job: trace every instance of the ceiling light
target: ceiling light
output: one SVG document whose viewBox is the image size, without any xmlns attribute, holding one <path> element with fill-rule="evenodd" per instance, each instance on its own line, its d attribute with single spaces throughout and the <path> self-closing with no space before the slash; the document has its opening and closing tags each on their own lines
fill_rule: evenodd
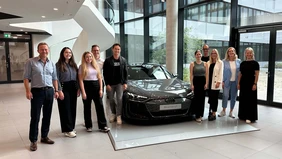
<svg viewBox="0 0 282 159">
<path fill-rule="evenodd" d="M 0 5 L 0 10 L 2 8 Z"/>
<path fill-rule="evenodd" d="M 45 16 L 41 16 L 43 18 L 47 18 Z"/>
<path fill-rule="evenodd" d="M 16 34 L 16 36 L 21 37 L 23 35 L 19 34 Z"/>
<path fill-rule="evenodd" d="M 53 10 L 57 11 L 59 9 L 57 8 L 53 8 Z"/>
<path fill-rule="evenodd" d="M 23 29 L 20 29 L 20 31 L 23 31 Z"/>
</svg>

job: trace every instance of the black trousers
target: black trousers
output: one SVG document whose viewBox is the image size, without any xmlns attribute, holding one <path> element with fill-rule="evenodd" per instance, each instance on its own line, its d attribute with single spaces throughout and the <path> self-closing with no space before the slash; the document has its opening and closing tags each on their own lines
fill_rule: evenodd
<svg viewBox="0 0 282 159">
<path fill-rule="evenodd" d="M 74 130 L 75 128 L 76 115 L 77 103 L 77 86 L 76 81 L 71 81 L 67 82 L 63 82 L 61 83 L 62 89 L 63 94 L 64 92 L 64 98 L 63 100 L 57 99 L 59 112 L 60 117 L 61 129 L 62 132 L 69 132 Z"/>
<path fill-rule="evenodd" d="M 48 88 L 47 87 L 45 88 L 32 88 L 31 91 L 33 97 L 31 100 L 31 110 L 30 114 L 31 118 L 30 122 L 29 139 L 32 142 L 36 142 L 38 138 L 38 124 L 40 119 L 41 107 L 43 110 L 43 114 L 41 130 L 41 137 L 43 138 L 47 137 L 49 132 L 51 115 L 52 111 L 52 107 L 54 98 L 54 90 L 52 87 Z"/>
<path fill-rule="evenodd" d="M 213 90 L 209 89 L 208 92 L 208 97 L 209 97 L 208 102 L 210 105 L 210 109 L 208 110 L 211 110 L 213 112 L 217 112 L 218 102 L 219 90 Z"/>
<path fill-rule="evenodd" d="M 93 127 L 92 123 L 91 112 L 91 104 L 92 100 L 94 101 L 96 112 L 98 124 L 98 128 L 101 129 L 103 129 L 106 125 L 107 127 L 106 121 L 102 99 L 99 95 L 100 86 L 98 81 L 83 81 L 86 94 L 86 100 L 83 100 L 84 108 L 84 116 L 85 124 L 86 128 L 91 128 Z"/>
<path fill-rule="evenodd" d="M 206 80 L 205 76 L 194 76 L 193 78 L 194 92 L 193 107 L 194 107 L 193 109 L 196 116 L 196 118 L 203 117 L 204 113 L 205 101 L 205 91 L 204 87 L 206 82 Z"/>
</svg>

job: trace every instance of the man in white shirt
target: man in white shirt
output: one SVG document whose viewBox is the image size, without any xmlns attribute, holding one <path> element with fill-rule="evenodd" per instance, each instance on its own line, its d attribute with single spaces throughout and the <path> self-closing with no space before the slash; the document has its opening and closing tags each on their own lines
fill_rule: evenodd
<svg viewBox="0 0 282 159">
<path fill-rule="evenodd" d="M 101 59 L 100 56 L 100 49 L 98 45 L 92 45 L 91 51 L 93 54 L 100 68 L 101 74 L 103 74 L 102 71 L 103 66 L 104 62 L 104 59 Z"/>
</svg>

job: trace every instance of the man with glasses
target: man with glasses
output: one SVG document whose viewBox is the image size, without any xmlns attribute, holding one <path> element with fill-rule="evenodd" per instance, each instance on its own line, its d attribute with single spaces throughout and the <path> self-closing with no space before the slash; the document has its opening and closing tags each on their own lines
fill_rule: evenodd
<svg viewBox="0 0 282 159">
<path fill-rule="evenodd" d="M 201 59 L 201 60 L 205 62 L 209 61 L 209 46 L 206 44 L 204 44 L 202 49 L 203 51 L 203 55 Z"/>
</svg>

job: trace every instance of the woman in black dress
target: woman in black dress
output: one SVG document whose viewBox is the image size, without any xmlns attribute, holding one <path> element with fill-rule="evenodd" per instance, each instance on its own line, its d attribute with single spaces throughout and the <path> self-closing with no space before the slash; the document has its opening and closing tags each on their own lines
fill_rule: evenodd
<svg viewBox="0 0 282 159">
<path fill-rule="evenodd" d="M 239 99 L 239 111 L 238 115 L 239 119 L 244 120 L 248 123 L 254 122 L 258 119 L 257 98 L 257 85 L 259 73 L 259 64 L 254 58 L 254 53 L 253 48 L 249 47 L 245 49 L 245 61 L 242 62 L 240 66 L 240 71 L 238 79 L 238 89 L 240 90 Z"/>
</svg>

